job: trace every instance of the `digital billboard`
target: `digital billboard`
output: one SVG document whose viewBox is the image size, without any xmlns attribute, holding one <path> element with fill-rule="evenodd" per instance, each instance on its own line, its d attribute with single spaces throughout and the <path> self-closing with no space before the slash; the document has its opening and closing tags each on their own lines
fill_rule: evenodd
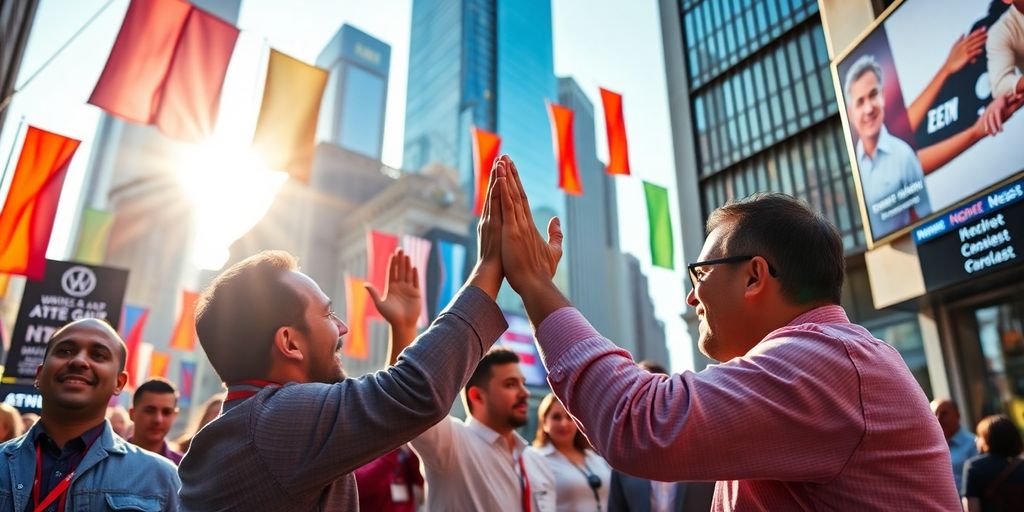
<svg viewBox="0 0 1024 512">
<path fill-rule="evenodd" d="M 1021 77 L 1024 49 L 1024 2 L 1016 2 L 1020 7 L 998 0 L 905 0 L 890 7 L 853 45 L 834 59 L 832 67 L 869 246 L 888 240 L 985 190 L 1007 182 L 1024 169 L 1024 113 L 1018 112 L 1024 100 L 1024 81 Z"/>
</svg>

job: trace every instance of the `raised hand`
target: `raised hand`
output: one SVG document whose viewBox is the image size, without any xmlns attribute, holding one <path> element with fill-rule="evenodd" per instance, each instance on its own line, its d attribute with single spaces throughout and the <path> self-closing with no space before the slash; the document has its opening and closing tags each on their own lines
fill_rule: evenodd
<svg viewBox="0 0 1024 512">
<path fill-rule="evenodd" d="M 950 74 L 956 73 L 969 63 L 973 63 L 984 50 L 987 37 L 986 27 L 981 27 L 966 36 L 961 35 L 954 44 L 950 51 L 944 66 L 945 71 Z"/>
<path fill-rule="evenodd" d="M 500 193 L 504 179 L 497 173 L 498 160 L 492 170 L 488 183 L 487 196 L 477 229 L 478 251 L 478 260 L 468 281 L 472 285 L 476 286 L 488 294 L 492 299 L 496 298 L 504 277 L 502 257 L 502 228 L 503 218 L 500 200 Z"/>
<path fill-rule="evenodd" d="M 1024 94 L 1016 93 L 1011 92 L 996 98 L 988 105 L 976 123 L 976 126 L 983 130 L 986 135 L 994 135 L 1000 133 L 1003 129 L 1003 125 L 1007 119 L 1013 115 L 1024 103 Z"/>
<path fill-rule="evenodd" d="M 417 322 L 422 310 L 423 297 L 419 286 L 418 269 L 412 265 L 409 256 L 398 248 L 389 258 L 386 284 L 382 295 L 372 284 L 366 284 L 366 289 L 378 310 L 392 328 L 392 343 L 396 359 L 398 353 L 412 342 L 415 337 Z"/>
<path fill-rule="evenodd" d="M 501 234 L 503 268 L 510 285 L 522 295 L 526 289 L 536 285 L 545 286 L 550 284 L 562 255 L 562 243 L 563 237 L 558 217 L 550 219 L 548 226 L 548 238 L 546 242 L 537 231 L 527 197 L 517 170 L 510 158 L 506 155 L 501 157 L 495 170 L 504 182 L 501 188 L 501 206 L 503 218 Z"/>
</svg>

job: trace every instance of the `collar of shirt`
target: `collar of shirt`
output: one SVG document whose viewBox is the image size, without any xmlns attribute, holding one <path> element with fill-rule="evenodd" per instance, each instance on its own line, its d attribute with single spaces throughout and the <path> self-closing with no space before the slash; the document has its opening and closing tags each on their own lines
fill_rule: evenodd
<svg viewBox="0 0 1024 512">
<path fill-rule="evenodd" d="M 812 323 L 819 324 L 834 324 L 832 323 L 846 324 L 850 323 L 847 315 L 842 307 L 838 305 L 826 305 L 805 312 L 799 315 L 790 322 L 786 327 L 790 327 L 799 325 Z"/>
<path fill-rule="evenodd" d="M 875 157 L 870 159 L 873 160 L 878 158 L 879 152 L 884 153 L 892 153 L 895 139 L 883 124 L 880 131 L 876 149 Z M 857 141 L 856 152 L 858 161 L 861 162 L 869 158 L 866 153 L 863 142 L 863 137 Z"/>
<path fill-rule="evenodd" d="M 499 443 L 506 443 L 500 434 L 484 424 L 476 420 L 470 415 L 465 422 L 469 430 L 489 444 L 496 445 Z M 515 446 L 513 455 L 516 457 L 524 451 L 527 445 L 526 441 L 516 432 L 512 431 Z"/>
</svg>

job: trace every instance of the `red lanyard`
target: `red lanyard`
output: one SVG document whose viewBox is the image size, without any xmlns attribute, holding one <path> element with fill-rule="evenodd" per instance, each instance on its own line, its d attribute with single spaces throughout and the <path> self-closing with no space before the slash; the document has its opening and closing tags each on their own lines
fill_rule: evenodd
<svg viewBox="0 0 1024 512">
<path fill-rule="evenodd" d="M 522 510 L 525 512 L 531 512 L 531 495 L 530 486 L 526 470 L 524 465 L 522 453 L 520 453 L 518 459 L 521 476 L 522 486 Z"/>
<path fill-rule="evenodd" d="M 281 384 L 273 381 L 256 379 L 247 379 L 229 386 L 229 391 L 226 396 L 225 401 L 230 401 L 244 399 L 254 396 L 263 388 L 269 386 L 280 386 Z M 238 386 L 254 387 L 258 389 L 231 389 Z"/>
<path fill-rule="evenodd" d="M 70 467 L 70 471 L 48 494 L 40 504 L 39 497 L 41 491 L 42 469 L 42 457 L 41 448 L 37 442 L 36 448 L 36 468 L 35 479 L 33 485 L 33 502 L 35 505 L 34 512 L 41 512 L 59 498 L 58 511 L 63 512 L 65 508 L 68 489 L 77 469 L 77 467 L 88 453 L 92 445 L 98 438 L 98 436 L 87 444 L 86 448 L 81 457 L 74 465 Z"/>
</svg>

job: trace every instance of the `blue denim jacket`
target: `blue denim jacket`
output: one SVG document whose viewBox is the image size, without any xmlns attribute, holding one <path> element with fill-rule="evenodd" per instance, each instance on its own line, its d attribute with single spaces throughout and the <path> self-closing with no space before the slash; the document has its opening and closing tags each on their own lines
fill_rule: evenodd
<svg viewBox="0 0 1024 512">
<path fill-rule="evenodd" d="M 77 468 L 67 499 L 66 511 L 75 512 L 120 510 L 143 511 L 177 511 L 179 507 L 177 494 L 180 484 L 174 465 L 160 456 L 141 449 L 114 435 L 109 422 L 105 422 L 103 432 L 97 442 L 92 445 Z M 31 499 L 33 481 L 35 476 L 36 452 L 32 442 L 34 431 L 42 427 L 37 422 L 28 433 L 0 445 L 0 512 L 23 512 Z"/>
</svg>

